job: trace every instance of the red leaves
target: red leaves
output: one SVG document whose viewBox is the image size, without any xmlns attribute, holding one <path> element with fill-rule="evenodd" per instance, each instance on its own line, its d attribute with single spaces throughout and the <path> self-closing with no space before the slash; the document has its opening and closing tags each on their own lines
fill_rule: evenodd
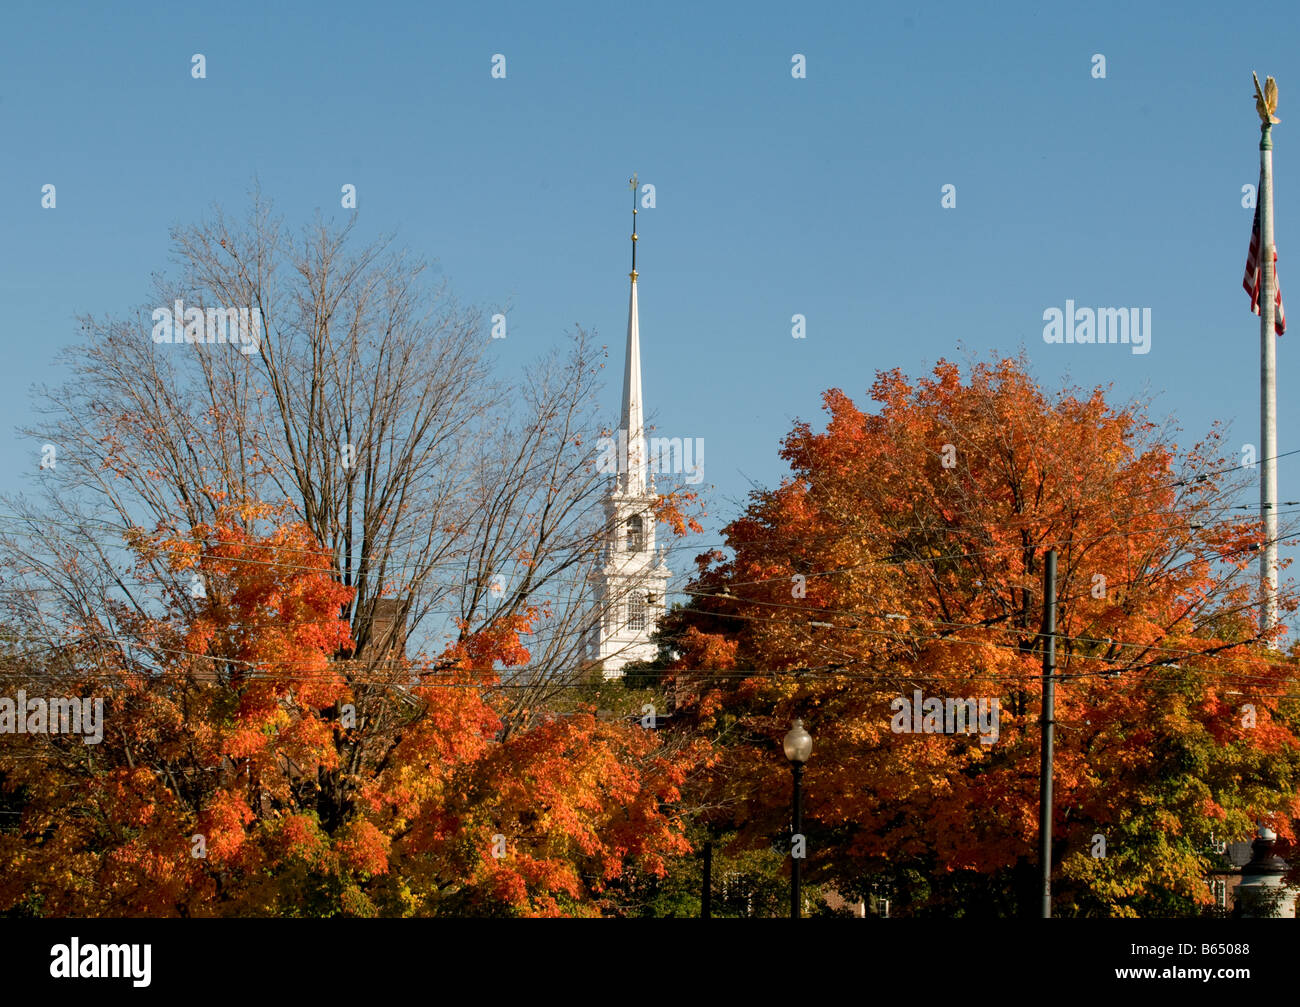
<svg viewBox="0 0 1300 1007">
<path fill-rule="evenodd" d="M 300 525 L 263 526 L 279 516 L 272 508 L 228 506 L 211 526 L 130 536 L 141 579 L 154 584 L 163 605 L 157 618 L 120 610 L 128 645 L 114 652 L 121 667 L 105 670 L 102 647 L 84 654 L 109 696 L 109 728 L 90 765 L 80 744 L 81 764 L 0 758 L 5 781 L 30 787 L 29 821 L 47 823 L 56 837 L 33 848 L 0 834 L 0 868 L 26 883 L 0 883 L 0 909 L 20 903 L 39 878 L 103 877 L 93 892 L 70 881 L 42 903 L 46 914 L 404 914 L 446 911 L 549 915 L 598 913 L 604 885 L 630 868 L 662 872 L 665 858 L 688 850 L 679 821 L 666 814 L 697 751 L 661 755 L 656 735 L 630 723 L 605 723 L 588 711 L 542 718 L 500 739 L 498 669 L 529 662 L 528 638 L 547 613 L 534 607 L 482 627 L 462 626 L 460 638 L 440 656 L 373 666 L 341 659 L 353 649 L 347 624 L 340 618 L 351 592 L 334 582 L 332 560 Z M 194 573 L 201 575 L 200 597 L 190 593 Z"/>
<path fill-rule="evenodd" d="M 660 495 L 655 504 L 654 509 L 655 521 L 667 523 L 674 535 L 681 537 L 689 532 L 700 533 L 704 530 L 694 515 L 689 513 L 690 507 L 698 503 L 698 493 L 678 490 L 667 494 Z"/>
<path fill-rule="evenodd" d="M 653 759 L 657 741 L 640 727 L 602 721 L 587 712 L 549 718 L 493 747 L 474 767 L 472 788 L 482 799 L 461 809 L 461 832 L 479 836 L 471 882 L 486 897 L 505 900 L 518 911 L 531 916 L 559 914 L 558 895 L 584 901 L 584 880 L 597 893 L 604 882 L 620 876 L 632 863 L 648 873 L 662 873 L 666 857 L 690 850 L 678 826 L 666 817 L 661 805 L 675 800 L 686 766 L 695 758 Z M 506 844 L 507 856 L 495 857 L 494 835 Z"/>
</svg>

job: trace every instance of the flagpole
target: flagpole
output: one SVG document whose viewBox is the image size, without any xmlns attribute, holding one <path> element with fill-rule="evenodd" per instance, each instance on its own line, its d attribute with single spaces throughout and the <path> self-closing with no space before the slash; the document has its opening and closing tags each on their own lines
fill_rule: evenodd
<svg viewBox="0 0 1300 1007">
<path fill-rule="evenodd" d="M 1275 314 L 1276 282 L 1274 266 L 1274 244 L 1271 123 L 1266 119 L 1261 123 L 1260 158 L 1260 314 L 1261 362 L 1260 382 L 1261 398 L 1261 451 L 1260 508 L 1265 538 L 1261 555 L 1262 629 L 1269 634 L 1279 625 L 1277 596 L 1278 558 L 1276 385 L 1276 353 Z"/>
</svg>

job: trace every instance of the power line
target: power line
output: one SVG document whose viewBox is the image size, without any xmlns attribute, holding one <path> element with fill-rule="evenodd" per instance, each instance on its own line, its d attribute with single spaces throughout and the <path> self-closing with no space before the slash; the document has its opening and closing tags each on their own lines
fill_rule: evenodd
<svg viewBox="0 0 1300 1007">
<path fill-rule="evenodd" d="M 1190 487 L 1204 483 L 1211 477 L 1253 467 L 1257 464 L 1240 464 L 1174 480 L 1167 484 L 1128 494 L 1130 498 L 1182 487 Z M 158 534 L 164 529 L 156 529 L 151 532 L 138 525 L 125 526 L 101 519 L 86 518 L 79 522 L 61 522 L 40 516 L 40 524 L 68 527 L 84 533 L 86 523 L 93 523 L 117 532 L 137 531 L 144 537 Z M 985 531 L 988 525 L 973 525 L 906 526 L 888 529 L 892 532 L 953 532 L 959 530 Z M 392 547 L 348 557 L 351 563 L 360 564 L 387 557 L 405 548 L 417 549 L 414 538 L 409 546 Z M 318 553 L 331 561 L 337 558 L 335 552 L 322 545 L 319 550 L 289 546 L 275 547 L 280 552 Z M 279 566 L 289 569 L 302 569 L 315 572 L 320 568 L 304 565 L 300 566 L 248 559 L 243 561 Z M 29 523 L 39 519 L 23 515 L 0 513 L 0 520 L 13 520 Z M 1182 514 L 1182 509 L 1174 508 L 1164 510 L 1157 508 L 1129 517 L 1138 517 L 1154 513 Z M 1300 449 L 1294 449 L 1260 461 L 1264 462 L 1300 455 Z M 1014 515 L 1028 522 L 1045 519 L 1032 515 Z M 446 566 L 463 566 L 462 560 L 448 560 Z M 217 557 L 225 561 L 236 562 L 241 561 L 239 557 Z M 682 542 L 681 548 L 701 547 L 689 542 Z M 601 530 L 606 531 L 612 530 L 612 523 L 607 521 Z M 1248 505 L 1228 508 L 1250 510 L 1256 509 Z M 1300 505 L 1300 501 L 1284 501 L 1282 505 Z M 186 532 L 175 528 L 175 535 L 183 536 Z M 269 548 L 255 543 L 248 548 Z M 723 548 L 732 547 L 724 542 Z"/>
</svg>

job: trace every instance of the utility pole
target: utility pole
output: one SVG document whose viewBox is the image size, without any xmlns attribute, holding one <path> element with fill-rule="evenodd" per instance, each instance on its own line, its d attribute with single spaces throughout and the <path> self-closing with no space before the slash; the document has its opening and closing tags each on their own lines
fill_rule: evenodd
<svg viewBox="0 0 1300 1007">
<path fill-rule="evenodd" d="M 1042 691 L 1039 822 L 1039 855 L 1041 875 L 1041 918 L 1052 917 L 1051 893 L 1054 747 L 1054 710 L 1055 662 L 1057 551 L 1052 549 L 1045 554 L 1043 627 L 1042 632 L 1044 642 Z"/>
</svg>

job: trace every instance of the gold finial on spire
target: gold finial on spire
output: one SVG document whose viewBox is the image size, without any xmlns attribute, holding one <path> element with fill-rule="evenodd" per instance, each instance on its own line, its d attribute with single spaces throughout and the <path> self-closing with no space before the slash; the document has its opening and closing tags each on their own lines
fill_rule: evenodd
<svg viewBox="0 0 1300 1007">
<path fill-rule="evenodd" d="M 637 201 L 637 194 L 638 178 L 635 172 L 630 181 L 630 187 L 633 193 L 633 228 L 631 237 L 632 243 L 632 270 L 630 274 L 631 281 L 635 283 L 638 275 L 636 269 L 636 247 L 637 235 L 636 231 Z"/>
<path fill-rule="evenodd" d="M 1268 76 L 1263 89 L 1261 90 L 1257 75 L 1253 72 L 1257 112 L 1263 125 L 1277 124 L 1281 120 L 1275 115 L 1278 97 L 1276 83 L 1273 77 Z"/>
</svg>

